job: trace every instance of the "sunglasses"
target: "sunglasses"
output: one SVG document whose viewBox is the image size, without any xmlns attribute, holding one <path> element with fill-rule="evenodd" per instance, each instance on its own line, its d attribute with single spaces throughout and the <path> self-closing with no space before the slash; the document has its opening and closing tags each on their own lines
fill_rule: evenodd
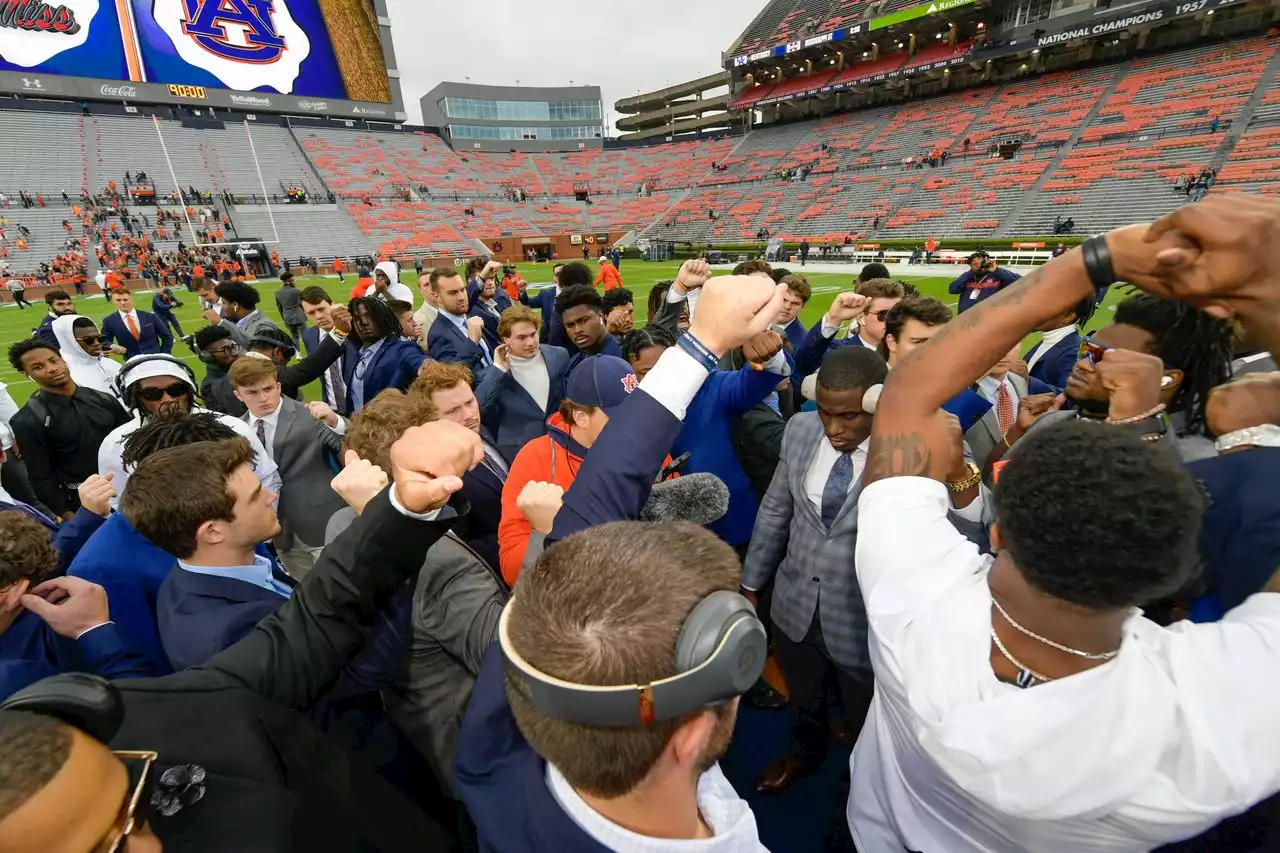
<svg viewBox="0 0 1280 853">
<path fill-rule="evenodd" d="M 1112 348 L 1097 343 L 1092 340 L 1091 335 L 1081 339 L 1079 348 L 1077 361 L 1089 361 L 1089 363 L 1095 365 L 1102 360 L 1107 350 Z"/>
<path fill-rule="evenodd" d="M 888 315 L 891 309 L 886 309 L 874 313 L 870 316 L 874 316 L 878 321 L 882 323 L 886 321 Z"/>
<path fill-rule="evenodd" d="M 104 853 L 120 853 L 134 831 L 146 822 L 146 815 L 141 809 L 150 803 L 150 786 L 152 765 L 158 757 L 157 752 L 145 751 L 116 751 L 112 754 L 123 761 L 142 763 L 137 782 L 122 803 L 119 814 L 109 833 L 103 840 L 105 846 L 99 845 L 99 849 Z"/>
<path fill-rule="evenodd" d="M 91 345 L 98 344 L 101 340 L 101 336 L 97 335 L 91 336 L 87 335 L 76 338 L 82 345 Z"/>
<path fill-rule="evenodd" d="M 142 400 L 149 402 L 158 402 L 167 397 L 173 399 L 180 399 L 189 392 L 189 388 L 185 383 L 177 382 L 162 388 L 153 387 L 140 389 L 138 393 Z"/>
</svg>

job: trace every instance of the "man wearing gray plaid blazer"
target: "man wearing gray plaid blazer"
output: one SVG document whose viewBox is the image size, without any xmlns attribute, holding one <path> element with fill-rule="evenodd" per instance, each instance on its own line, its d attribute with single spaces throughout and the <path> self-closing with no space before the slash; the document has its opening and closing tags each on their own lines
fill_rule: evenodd
<svg viewBox="0 0 1280 853">
<path fill-rule="evenodd" d="M 857 506 L 873 415 L 862 406 L 866 389 L 883 383 L 888 371 L 884 361 L 874 350 L 851 346 L 828 354 L 817 376 L 818 412 L 799 413 L 789 421 L 783 439 L 779 463 L 759 511 L 743 569 L 742 586 L 751 594 L 774 582 L 769 613 L 777 658 L 788 685 L 790 742 L 788 754 L 768 765 L 756 783 L 763 793 L 780 793 L 822 765 L 828 743 L 828 684 L 834 680 L 842 692 L 845 722 L 856 738 L 868 710 L 874 682 L 868 655 L 866 614 L 855 574 L 854 555 L 858 531 Z M 977 468 L 964 461 L 964 475 L 956 477 L 959 485 L 973 475 L 969 490 L 957 496 L 956 505 L 972 503 L 965 514 L 981 511 Z"/>
</svg>

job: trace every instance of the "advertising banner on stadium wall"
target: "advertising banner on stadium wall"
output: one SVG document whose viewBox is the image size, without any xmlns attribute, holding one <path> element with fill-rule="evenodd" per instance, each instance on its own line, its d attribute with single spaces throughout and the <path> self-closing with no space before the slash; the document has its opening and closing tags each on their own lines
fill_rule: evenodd
<svg viewBox="0 0 1280 853">
<path fill-rule="evenodd" d="M 875 30 L 967 5 L 977 0 L 934 0 L 934 2 L 926 3 L 872 19 L 868 27 L 869 30 Z"/>
<path fill-rule="evenodd" d="M 1156 2 L 1133 4 L 1119 10 L 1090 10 L 1021 26 L 1012 31 L 1004 53 L 1015 52 L 1032 47 L 1041 48 L 1073 41 L 1101 37 L 1135 28 L 1157 24 L 1240 3 L 1245 0 L 1182 0 L 1182 2 Z"/>
<path fill-rule="evenodd" d="M 5 85 L 18 92 L 160 102 L 207 102 L 211 105 L 269 109 L 272 101 L 285 97 L 335 105 L 365 102 L 386 106 L 386 118 L 393 118 L 391 86 L 382 49 L 374 0 L 113 0 L 0 0 L 0 68 Z M 93 78 L 96 85 L 117 88 L 119 93 L 99 93 L 79 78 Z M 240 104 L 230 100 L 231 90 L 240 90 Z M 363 116 L 352 107 L 337 114 Z"/>
<path fill-rule="evenodd" d="M 922 72 L 941 69 L 961 64 L 969 60 L 969 56 L 961 56 L 889 71 L 861 76 L 836 84 L 817 87 L 773 98 L 766 98 L 753 103 L 752 107 L 759 107 L 812 97 L 818 95 L 844 91 L 860 86 L 889 80 L 909 77 Z"/>
<path fill-rule="evenodd" d="M 839 28 L 831 32 L 762 49 L 749 54 L 739 55 L 726 62 L 726 67 L 736 68 L 774 57 L 779 57 L 825 43 L 841 41 L 864 31 L 862 23 L 848 27 Z"/>
</svg>

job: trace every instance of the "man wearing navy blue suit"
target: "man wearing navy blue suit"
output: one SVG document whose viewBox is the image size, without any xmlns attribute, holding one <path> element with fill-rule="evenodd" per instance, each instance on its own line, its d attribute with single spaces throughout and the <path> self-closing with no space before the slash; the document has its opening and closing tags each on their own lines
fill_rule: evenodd
<svg viewBox="0 0 1280 853">
<path fill-rule="evenodd" d="M 498 325 L 502 343 L 495 351 L 494 364 L 476 388 L 482 422 L 495 438 L 495 447 L 509 464 L 527 442 L 546 433 L 546 419 L 557 412 L 564 397 L 565 382 L 570 356 L 562 348 L 539 344 L 539 319 L 530 308 L 520 305 L 505 310 Z"/>
<path fill-rule="evenodd" d="M 416 342 L 402 339 L 400 322 L 386 303 L 374 297 L 360 297 L 350 301 L 351 329 L 343 360 L 342 379 L 346 392 L 346 414 L 357 412 L 383 390 L 393 388 L 406 391 L 426 358 Z"/>
<path fill-rule="evenodd" d="M 499 319 L 504 311 L 513 304 L 504 291 L 497 286 L 496 273 L 492 273 L 483 279 L 475 300 L 471 302 L 467 317 L 480 317 L 483 323 L 483 337 L 491 353 L 502 343 L 498 328 Z"/>
<path fill-rule="evenodd" d="M 494 437 L 483 427 L 479 402 L 472 388 L 473 378 L 466 366 L 436 362 L 426 364 L 412 386 L 411 393 L 430 403 L 439 420 L 457 423 L 481 436 L 484 453 L 483 460 L 464 475 L 462 493 L 470 506 L 459 534 L 465 543 L 496 570 L 500 567 L 497 533 L 502 511 L 501 496 L 509 471 L 509 463 L 498 450 Z"/>
<path fill-rule="evenodd" d="M 1029 369 L 1029 379 L 1037 380 L 1051 387 L 1054 394 L 1063 392 L 1067 381 L 1079 357 L 1080 337 L 1079 330 L 1092 318 L 1096 305 L 1093 297 L 1088 297 L 1072 309 L 1047 323 L 1040 330 L 1043 334 L 1042 340 L 1028 350 L 1023 358 Z"/>
<path fill-rule="evenodd" d="M 859 345 L 872 349 L 878 349 L 884 337 L 886 319 L 890 309 L 904 297 L 905 291 L 901 283 L 887 279 L 872 279 L 858 284 L 855 292 L 838 294 L 822 321 L 809 330 L 795 355 L 797 381 L 817 371 L 829 350 L 845 346 Z M 849 336 L 843 340 L 836 340 L 835 336 L 845 324 L 853 321 Z"/>
<path fill-rule="evenodd" d="M 253 450 L 247 439 L 239 437 L 223 441 L 201 442 L 165 449 L 143 459 L 131 476 L 121 501 L 121 513 L 145 538 L 179 559 L 160 586 L 155 607 L 163 649 L 175 671 L 199 666 L 246 635 L 263 618 L 275 612 L 291 595 L 295 583 L 254 550 L 258 545 L 280 533 L 274 493 L 264 488 L 252 469 Z"/>
<path fill-rule="evenodd" d="M 477 316 L 469 316 L 469 302 L 465 283 L 455 269 L 450 267 L 439 267 L 430 272 L 429 283 L 437 298 L 440 311 L 428 335 L 428 348 L 431 358 L 442 363 L 460 364 L 468 368 L 478 382 L 492 361 L 492 351 L 483 338 L 484 320 Z"/>
<path fill-rule="evenodd" d="M 791 343 L 793 351 L 798 351 L 803 343 L 808 331 L 797 317 L 812 296 L 812 288 L 806 277 L 800 274 L 790 274 L 783 277 L 779 282 L 786 285 L 787 289 L 783 294 L 782 308 L 774 324 L 774 329 L 784 336 Z"/>
<path fill-rule="evenodd" d="M 339 306 L 335 306 L 326 291 L 318 286 L 310 286 L 302 290 L 299 296 L 300 306 L 306 316 L 314 325 L 303 328 L 301 337 L 307 353 L 313 352 L 321 345 L 322 335 L 332 332 L 335 327 L 333 316 L 335 310 L 346 310 Z M 346 412 L 346 387 L 343 377 L 341 361 L 330 366 L 321 378 L 323 401 L 336 412 Z"/>
<path fill-rule="evenodd" d="M 117 312 L 104 317 L 100 325 L 104 350 L 115 344 L 124 348 L 127 360 L 138 355 L 171 352 L 174 338 L 165 324 L 152 314 L 135 308 L 132 295 L 126 288 L 119 288 L 110 295 Z"/>
</svg>

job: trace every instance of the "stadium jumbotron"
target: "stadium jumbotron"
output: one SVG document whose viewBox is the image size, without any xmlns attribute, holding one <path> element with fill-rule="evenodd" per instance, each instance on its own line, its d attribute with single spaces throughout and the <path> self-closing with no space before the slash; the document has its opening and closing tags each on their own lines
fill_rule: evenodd
<svg viewBox="0 0 1280 853">
<path fill-rule="evenodd" d="M 952 334 L 929 337 L 951 319 L 1030 274 L 1041 282 L 1081 257 L 1092 286 L 1026 334 L 943 408 L 961 424 L 933 502 L 986 553 L 1005 547 L 993 527 L 995 478 L 1040 417 L 1107 421 L 1182 462 L 1218 457 L 1206 401 L 1236 373 L 1275 364 L 1201 295 L 1177 303 L 1121 288 L 1091 237 L 1232 193 L 1280 196 L 1280 0 L 770 0 L 726 39 L 659 20 L 700 65 L 629 80 L 610 47 L 632 35 L 605 5 L 572 22 L 585 37 L 499 41 L 480 26 L 412 37 L 465 42 L 467 62 L 412 83 L 393 47 L 394 0 L 0 0 L 0 334 L 11 357 L 0 369 L 0 509 L 33 510 L 39 543 L 78 549 L 83 509 L 101 506 L 90 523 L 159 565 L 153 586 L 65 634 L 41 623 L 36 639 L 73 635 L 78 669 L 130 606 L 147 616 L 145 640 L 159 649 L 183 609 L 157 616 L 174 587 L 160 579 L 206 565 L 149 541 L 97 469 L 135 478 L 150 445 L 125 449 L 123 434 L 159 426 L 153 445 L 224 425 L 251 443 L 255 477 L 308 460 L 307 485 L 265 484 L 250 500 L 278 509 L 283 528 L 233 553 L 253 573 L 249 605 L 293 603 L 244 623 L 242 635 L 353 652 L 377 604 L 357 597 L 392 583 L 293 582 L 343 566 L 361 580 L 368 529 L 434 533 L 453 510 L 369 500 L 386 482 L 366 462 L 392 466 L 387 430 L 431 426 L 432 450 L 483 441 L 483 462 L 462 474 L 465 519 L 442 541 L 464 581 L 396 585 L 414 598 L 390 618 L 412 635 L 413 673 L 342 670 L 279 676 L 298 711 L 355 691 L 361 738 L 308 736 L 304 743 L 380 752 L 385 727 L 397 761 L 372 763 L 466 846 L 485 818 L 472 802 L 477 776 L 454 768 L 460 723 L 492 642 L 532 572 L 560 505 L 610 421 L 663 379 L 662 357 L 718 390 L 686 400 L 651 395 L 653 428 L 637 429 L 632 448 L 687 418 L 662 472 L 697 495 L 679 508 L 710 513 L 696 474 L 720 476 L 725 509 L 701 524 L 722 540 L 690 560 L 699 567 L 750 554 L 764 496 L 794 490 L 813 530 L 813 553 L 771 569 L 758 587 L 700 593 L 695 638 L 738 649 L 731 626 L 751 612 L 752 644 L 718 673 L 735 686 L 670 717 L 653 716 L 670 695 L 658 679 L 617 689 L 524 679 L 534 665 L 505 652 L 509 695 L 491 683 L 485 724 L 504 725 L 505 745 L 536 739 L 522 714 L 555 706 L 596 744 L 622 719 L 636 741 L 617 751 L 619 765 L 652 746 L 654 732 L 741 705 L 734 730 L 709 725 L 662 754 L 697 833 L 724 839 L 722 819 L 748 840 L 704 849 L 848 853 L 851 718 L 874 704 L 866 609 L 853 568 L 857 504 L 880 392 Z M 1033 831 L 1058 800 L 1029 805 L 1002 845 L 966 838 L 965 853 L 1092 849 L 1274 853 L 1279 847 L 1157 845 L 1254 805 L 1262 786 L 1222 782 L 1250 752 L 1235 745 L 1211 756 L 1146 756 L 1170 775 L 1199 772 L 1195 795 L 1231 801 L 1211 807 L 1161 788 L 1151 804 L 1109 787 L 1067 818 L 1088 823 L 1071 841 L 1039 845 Z M 627 785 L 609 776 L 592 793 L 537 756 L 497 771 L 503 792 L 528 782 L 564 837 L 592 839 L 547 850 L 667 849 L 598 809 Z M 241 782 L 210 751 L 158 759 L 159 835 L 190 842 L 206 791 L 211 799 Z M 71 452 L 14 437 L 75 407 L 44 392 L 67 368 L 112 436 Z M 698 312 L 754 288 L 783 302 L 752 338 L 713 350 L 691 334 Z M 300 790 L 347 760 L 304 765 L 290 742 L 245 789 L 270 793 L 278 774 Z M 1119 416 L 1067 386 L 1131 380 L 1126 364 L 1151 392 Z M 1213 610 L 1219 590 L 1188 584 L 1157 604 L 1168 618 Z M 1056 689 L 1002 646 L 993 626 L 995 667 L 1017 666 L 998 688 Z M 301 818 L 351 813 L 382 795 L 354 782 Z M 803 419 L 814 449 L 791 481 L 772 476 Z M 577 85 L 555 63 L 566 53 L 591 54 L 613 77 Z M 1109 665 L 1121 648 L 1045 640 L 1070 662 Z M 1227 450 L 1275 445 L 1280 426 L 1230 431 Z M 136 799 L 125 798 L 115 841 L 96 835 L 89 843 L 127 853 Z M 812 626 L 845 608 L 843 629 L 781 631 L 790 605 Z M 986 771 L 979 759 L 922 760 L 910 772 Z M 906 850 L 953 851 L 886 819 Z M 1159 262 L 1190 264 L 1195 251 L 1172 235 Z M 253 627 L 293 613 L 315 622 L 296 632 Z M 432 610 L 473 594 L 488 599 L 480 612 Z M 653 477 L 617 476 L 619 506 Z M 394 827 L 353 846 L 397 850 Z M 47 460 L 59 453 L 92 467 L 72 477 Z M 545 86 L 505 78 L 513 55 Z M 1049 626 L 1092 610 L 1065 598 Z M 61 645 L 30 670 L 69 669 Z M 975 824 L 991 816 L 938 785 Z M 354 486 L 325 487 L 343 466 L 362 475 Z M 260 414 L 255 393 L 296 398 Z M 282 448 L 291 429 L 308 435 L 305 454 Z M 311 824 L 280 830 L 324 848 Z M 200 405 L 221 418 L 164 420 Z M 135 388 L 119 377 L 124 364 L 146 367 Z M 235 675 L 213 692 L 244 691 L 251 680 Z M 812 697 L 839 686 L 844 700 L 827 707 Z M 185 659 L 164 649 L 150 676 Z M 1147 637 L 1118 622 L 1127 650 Z M 208 585 L 241 576 L 190 570 Z M 1004 616 L 1023 641 L 1046 639 Z M 468 426 L 465 440 L 427 418 Z M 768 656 L 746 693 L 737 681 Z M 755 636 L 755 604 L 773 633 Z M 529 818 L 515 805 L 489 822 Z M 254 827 L 220 819 L 230 837 Z M 220 849 L 264 849 L 241 837 Z M 694 641 L 675 636 L 681 662 Z M 637 648 L 658 631 L 632 630 Z"/>
</svg>

